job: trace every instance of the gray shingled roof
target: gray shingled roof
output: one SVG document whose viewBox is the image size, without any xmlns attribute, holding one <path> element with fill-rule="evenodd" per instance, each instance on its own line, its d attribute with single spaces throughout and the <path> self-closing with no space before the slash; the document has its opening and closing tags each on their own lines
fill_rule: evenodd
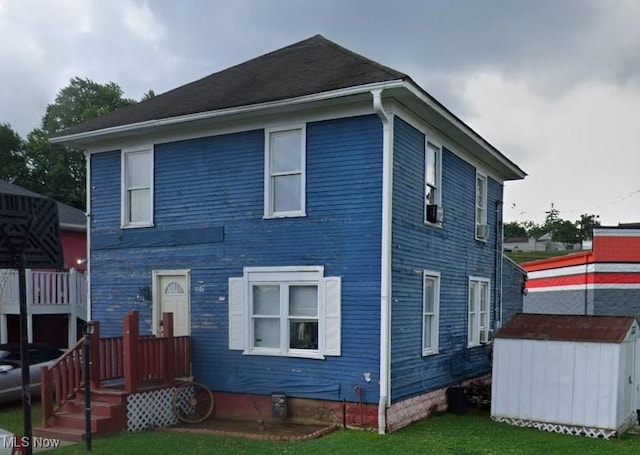
<svg viewBox="0 0 640 455">
<path fill-rule="evenodd" d="M 213 74 L 132 106 L 123 108 L 109 115 L 86 122 L 60 132 L 57 136 L 66 136 L 114 127 L 199 113 L 282 100 L 380 82 L 409 79 L 405 74 L 384 66 L 339 46 L 320 35 L 310 38 Z"/>
<path fill-rule="evenodd" d="M 81 230 L 86 231 L 86 217 L 83 211 L 58 201 L 56 201 L 58 209 L 58 215 L 60 227 L 63 229 Z M 10 183 L 0 179 L 0 193 L 37 197 L 45 197 L 45 196 Z"/>
</svg>

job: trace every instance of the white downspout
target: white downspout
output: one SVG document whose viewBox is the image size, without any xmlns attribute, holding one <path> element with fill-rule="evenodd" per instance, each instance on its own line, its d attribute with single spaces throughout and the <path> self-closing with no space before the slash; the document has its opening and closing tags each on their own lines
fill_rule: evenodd
<svg viewBox="0 0 640 455">
<path fill-rule="evenodd" d="M 371 90 L 373 97 L 373 106 L 375 111 L 381 119 L 383 126 L 383 166 L 382 189 L 382 227 L 381 250 L 381 299 L 380 330 L 380 387 L 378 413 L 378 434 L 386 434 L 386 410 L 389 404 L 390 396 L 390 321 L 391 265 L 391 226 L 392 192 L 393 163 L 392 142 L 392 119 L 390 114 L 383 109 L 381 97 L 382 89 Z"/>
<path fill-rule="evenodd" d="M 90 176 L 91 168 L 90 164 L 91 154 L 85 150 L 86 170 L 86 245 L 87 249 L 86 254 L 86 284 L 87 289 L 86 292 L 86 317 L 85 322 L 88 322 L 92 320 L 91 295 L 91 272 L 90 274 L 91 265 L 90 256 L 91 258 L 90 248 L 91 244 L 90 239 L 91 211 L 91 187 Z"/>
</svg>

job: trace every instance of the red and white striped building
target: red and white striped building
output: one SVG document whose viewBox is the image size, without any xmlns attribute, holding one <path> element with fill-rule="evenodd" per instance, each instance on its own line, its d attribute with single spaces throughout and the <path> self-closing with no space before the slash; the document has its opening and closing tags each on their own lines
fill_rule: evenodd
<svg viewBox="0 0 640 455">
<path fill-rule="evenodd" d="M 528 273 L 524 303 L 524 313 L 571 314 L 640 316 L 640 229 L 636 228 L 613 227 L 594 229 L 592 250 L 541 260 L 520 264 Z"/>
</svg>

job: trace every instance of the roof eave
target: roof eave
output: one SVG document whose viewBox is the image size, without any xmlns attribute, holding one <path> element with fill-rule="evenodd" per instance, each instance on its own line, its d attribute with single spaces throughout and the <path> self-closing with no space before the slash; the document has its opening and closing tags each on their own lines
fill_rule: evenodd
<svg viewBox="0 0 640 455">
<path fill-rule="evenodd" d="M 463 146 L 483 151 L 490 165 L 494 166 L 506 180 L 514 180 L 523 179 L 527 174 L 515 164 L 429 94 L 408 78 L 367 84 L 269 102 L 216 110 L 123 125 L 51 138 L 50 142 L 81 148 L 100 142 L 138 134 L 148 133 L 158 129 L 214 120 L 254 115 L 260 112 L 275 112 L 298 107 L 311 103 L 331 100 L 368 93 L 374 90 L 397 90 L 404 91 L 416 102 L 426 107 L 444 122 L 445 128 Z"/>
<path fill-rule="evenodd" d="M 66 223 L 60 222 L 59 225 L 61 230 L 78 231 L 82 231 L 86 232 L 87 228 L 86 224 L 84 225 L 78 224 Z"/>
<path fill-rule="evenodd" d="M 516 180 L 523 179 L 528 175 L 520 167 L 510 160 L 497 149 L 475 131 L 419 86 L 409 79 L 405 84 L 406 88 L 418 99 L 448 123 L 452 125 L 463 134 L 466 141 L 480 148 L 488 154 L 492 161 L 500 166 L 506 180 Z"/>
<path fill-rule="evenodd" d="M 129 135 L 147 132 L 158 128 L 205 121 L 219 118 L 245 115 L 261 111 L 272 111 L 289 107 L 350 96 L 369 92 L 376 89 L 401 88 L 405 82 L 399 79 L 390 81 L 379 82 L 329 91 L 315 94 L 264 103 L 236 107 L 153 120 L 67 135 L 55 137 L 50 139 L 52 143 L 72 146 L 81 148 L 94 143 Z"/>
</svg>

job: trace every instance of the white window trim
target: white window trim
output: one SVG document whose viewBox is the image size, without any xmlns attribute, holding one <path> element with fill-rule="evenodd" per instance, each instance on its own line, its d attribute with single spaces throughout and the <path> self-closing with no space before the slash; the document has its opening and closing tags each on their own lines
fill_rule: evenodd
<svg viewBox="0 0 640 455">
<path fill-rule="evenodd" d="M 306 216 L 306 124 L 290 124 L 271 128 L 265 128 L 264 163 L 264 219 L 295 217 L 302 217 Z M 300 210 L 281 212 L 275 212 L 272 208 L 272 196 L 271 153 L 271 134 L 281 132 L 291 131 L 292 130 L 301 130 L 301 136 L 301 201 Z"/>
<path fill-rule="evenodd" d="M 476 174 L 474 184 L 475 189 L 474 208 L 474 214 L 475 222 L 474 235 L 477 240 L 486 242 L 489 239 L 488 228 L 487 229 L 487 235 L 483 237 L 478 235 L 479 226 L 483 225 L 487 226 L 488 222 L 487 212 L 488 210 L 487 206 L 488 196 L 488 178 L 486 174 L 476 171 Z M 478 206 L 478 181 L 480 178 L 483 182 L 483 195 L 482 206 Z M 482 208 L 482 215 L 480 219 L 478 217 L 478 209 Z"/>
<path fill-rule="evenodd" d="M 155 160 L 154 145 L 146 145 L 133 148 L 121 149 L 121 228 L 133 228 L 152 227 L 154 224 L 154 172 Z M 128 189 L 126 185 L 126 155 L 134 153 L 142 153 L 144 152 L 149 153 L 151 165 L 150 174 L 151 178 L 150 185 L 150 219 L 143 222 L 129 222 L 127 214 L 129 210 L 128 193 Z"/>
<path fill-rule="evenodd" d="M 440 292 L 440 283 L 441 277 L 440 272 L 425 270 L 423 272 L 423 284 L 422 282 L 423 294 L 422 321 L 422 355 L 425 356 L 437 354 L 439 351 L 439 314 Z M 426 302 L 424 293 L 425 289 L 425 282 L 427 278 L 434 279 L 434 304 L 433 319 L 434 323 L 431 332 L 431 347 L 427 348 L 425 346 L 425 332 L 424 328 L 426 312 L 425 311 L 425 306 Z"/>
<path fill-rule="evenodd" d="M 340 309 L 341 277 L 324 277 L 324 266 L 287 266 L 285 267 L 249 267 L 244 269 L 243 278 L 229 278 L 230 320 L 229 318 L 230 337 L 229 350 L 242 350 L 244 355 L 262 355 L 322 359 L 328 356 L 340 356 L 341 324 Z M 253 347 L 252 339 L 253 325 L 251 297 L 253 285 L 268 284 L 310 284 L 318 286 L 318 350 L 289 349 L 288 332 L 281 323 L 280 341 L 280 349 Z M 288 319 L 286 312 L 280 312 L 281 321 Z"/>
<path fill-rule="evenodd" d="M 424 187 L 423 200 L 423 220 L 425 224 L 433 226 L 442 226 L 442 219 L 434 223 L 427 220 L 426 196 L 427 186 L 427 150 L 430 144 L 437 149 L 436 156 L 435 184 L 436 192 L 435 204 L 442 210 L 442 163 L 443 147 L 441 143 L 431 139 L 425 135 L 424 152 L 424 170 L 423 183 Z"/>
<path fill-rule="evenodd" d="M 481 330 L 481 327 L 485 327 L 486 331 L 490 329 L 491 319 L 490 321 L 491 309 L 491 296 L 490 279 L 482 277 L 470 276 L 468 282 L 467 305 L 468 344 L 469 348 L 483 345 L 480 334 Z M 471 326 L 470 322 L 471 314 L 470 302 L 471 290 L 472 285 L 479 286 L 476 293 L 475 312 L 477 333 L 471 333 Z M 486 283 L 487 310 L 486 312 L 485 321 L 480 321 L 480 289 L 481 291 L 480 283 Z"/>
</svg>

